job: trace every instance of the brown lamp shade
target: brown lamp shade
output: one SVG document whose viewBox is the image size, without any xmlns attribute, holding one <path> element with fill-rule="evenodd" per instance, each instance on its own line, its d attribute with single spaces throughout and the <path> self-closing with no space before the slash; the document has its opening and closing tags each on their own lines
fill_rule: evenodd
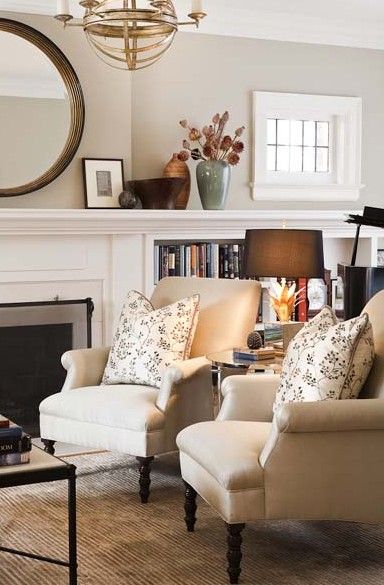
<svg viewBox="0 0 384 585">
<path fill-rule="evenodd" d="M 316 230 L 270 229 L 246 230 L 244 257 L 244 276 L 249 277 L 323 278 L 324 278 L 324 264 L 322 231 Z"/>
</svg>

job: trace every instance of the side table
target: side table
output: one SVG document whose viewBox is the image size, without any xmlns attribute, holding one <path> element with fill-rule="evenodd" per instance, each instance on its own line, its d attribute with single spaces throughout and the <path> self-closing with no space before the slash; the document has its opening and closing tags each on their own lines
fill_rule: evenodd
<svg viewBox="0 0 384 585">
<path fill-rule="evenodd" d="M 61 480 L 68 480 L 68 561 L 61 560 L 0 546 L 0 551 L 54 564 L 69 568 L 69 585 L 77 585 L 77 548 L 76 525 L 76 467 L 63 461 L 58 458 L 46 453 L 40 448 L 33 446 L 31 453 L 31 461 L 27 464 L 0 467 L 0 488 L 14 487 L 19 486 Z"/>
<path fill-rule="evenodd" d="M 273 373 L 280 373 L 283 359 L 281 356 L 266 360 L 248 361 L 250 360 L 235 360 L 233 354 L 233 349 L 229 349 L 223 351 L 207 354 L 206 357 L 211 363 L 211 364 L 217 368 L 218 376 L 217 388 L 218 390 L 218 406 L 220 410 L 222 397 L 221 392 L 221 388 L 223 377 L 223 372 L 227 369 L 236 369 L 240 371 L 252 373 L 270 371 Z"/>
</svg>

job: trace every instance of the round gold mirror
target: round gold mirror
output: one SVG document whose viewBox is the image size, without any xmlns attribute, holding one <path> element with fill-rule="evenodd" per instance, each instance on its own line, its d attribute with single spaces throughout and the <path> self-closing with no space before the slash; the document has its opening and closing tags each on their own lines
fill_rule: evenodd
<svg viewBox="0 0 384 585">
<path fill-rule="evenodd" d="M 21 195 L 35 191 L 47 185 L 61 174 L 73 158 L 79 145 L 83 132 L 85 111 L 83 93 L 75 71 L 63 53 L 53 42 L 38 31 L 17 21 L 0 18 L 0 196 L 5 197 Z"/>
</svg>

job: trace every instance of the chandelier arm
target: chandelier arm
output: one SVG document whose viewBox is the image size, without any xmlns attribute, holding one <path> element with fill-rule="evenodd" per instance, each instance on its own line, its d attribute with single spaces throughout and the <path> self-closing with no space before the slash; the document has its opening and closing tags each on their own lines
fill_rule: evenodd
<svg viewBox="0 0 384 585">
<path fill-rule="evenodd" d="M 169 37 L 151 45 L 149 45 L 142 47 L 138 47 L 136 50 L 137 53 L 143 53 L 147 52 L 151 50 L 153 51 L 161 47 L 165 44 L 171 44 L 174 37 L 175 33 L 172 33 Z M 125 49 L 116 47 L 108 47 L 108 51 L 104 45 L 97 40 L 91 35 L 87 35 L 96 48 L 103 51 L 107 56 L 111 52 L 115 53 L 116 55 L 125 53 Z M 124 57 L 115 57 L 119 60 L 124 61 L 125 59 Z M 134 49 L 129 49 L 131 53 Z"/>
<path fill-rule="evenodd" d="M 96 44 L 92 39 L 87 37 L 87 40 L 92 49 L 95 54 L 102 62 L 115 69 L 122 70 L 126 70 L 126 67 L 115 65 L 102 57 L 104 55 L 111 58 L 111 55 Z M 143 69 L 148 67 L 160 60 L 166 52 L 173 41 L 175 34 L 170 38 L 167 46 L 157 55 L 153 58 L 142 59 L 136 60 L 140 67 L 136 67 L 135 70 L 139 69 Z M 115 60 L 126 64 L 124 59 L 115 57 Z M 144 66 L 143 63 L 147 63 Z"/>
</svg>

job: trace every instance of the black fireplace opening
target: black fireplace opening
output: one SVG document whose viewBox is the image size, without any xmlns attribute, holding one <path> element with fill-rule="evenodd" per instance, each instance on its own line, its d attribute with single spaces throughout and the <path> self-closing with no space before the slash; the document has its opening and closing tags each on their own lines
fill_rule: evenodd
<svg viewBox="0 0 384 585">
<path fill-rule="evenodd" d="M 40 402 L 46 397 L 56 392 L 62 387 L 65 377 L 65 371 L 61 364 L 61 355 L 72 348 L 72 323 L 64 324 L 37 325 L 9 327 L 0 327 L 0 352 L 3 362 L 1 369 L 0 388 L 0 394 L 2 398 L 2 413 L 18 423 L 30 434 L 35 437 L 39 435 L 39 426 L 36 417 Z"/>
<path fill-rule="evenodd" d="M 39 404 L 44 398 L 61 390 L 67 373 L 61 364 L 61 356 L 68 350 L 91 346 L 91 317 L 94 306 L 90 298 L 77 301 L 60 301 L 18 304 L 0 304 L 0 413 L 19 424 L 33 437 L 39 437 Z"/>
</svg>

